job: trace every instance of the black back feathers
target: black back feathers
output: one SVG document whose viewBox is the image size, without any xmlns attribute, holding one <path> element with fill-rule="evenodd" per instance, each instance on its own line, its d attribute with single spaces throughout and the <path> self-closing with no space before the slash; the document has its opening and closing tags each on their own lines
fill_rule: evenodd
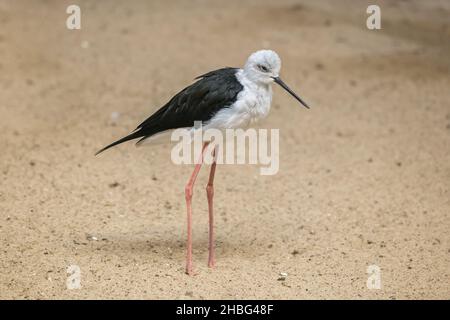
<svg viewBox="0 0 450 320">
<path fill-rule="evenodd" d="M 114 146 L 127 141 L 140 138 L 140 141 L 148 138 L 157 133 L 172 129 L 192 127 L 196 121 L 208 122 L 220 110 L 231 106 L 237 99 L 238 94 L 243 90 L 243 87 L 236 77 L 237 68 L 222 68 L 197 77 L 198 81 L 187 87 L 178 93 L 166 104 L 143 122 L 129 135 L 107 146 L 96 153 L 96 155 Z"/>
</svg>

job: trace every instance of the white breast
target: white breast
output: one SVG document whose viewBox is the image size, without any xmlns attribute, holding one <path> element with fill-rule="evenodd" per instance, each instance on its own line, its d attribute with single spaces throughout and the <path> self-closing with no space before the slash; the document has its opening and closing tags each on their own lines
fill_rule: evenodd
<svg viewBox="0 0 450 320">
<path fill-rule="evenodd" d="M 242 70 L 239 70 L 236 75 L 238 79 L 243 86 L 243 90 L 239 94 L 236 101 L 232 106 L 220 110 L 207 125 L 206 127 L 211 128 L 223 129 L 232 128 L 241 128 L 249 126 L 252 123 L 267 116 L 269 112 L 272 98 L 272 90 L 270 85 L 258 85 L 245 78 Z"/>
</svg>

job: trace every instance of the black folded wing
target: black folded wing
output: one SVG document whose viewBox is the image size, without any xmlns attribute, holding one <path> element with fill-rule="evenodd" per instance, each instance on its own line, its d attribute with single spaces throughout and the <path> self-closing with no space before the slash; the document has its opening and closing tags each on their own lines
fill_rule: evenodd
<svg viewBox="0 0 450 320">
<path fill-rule="evenodd" d="M 243 87 L 236 77 L 237 68 L 222 68 L 197 77 L 198 81 L 187 87 L 178 93 L 166 104 L 143 122 L 129 135 L 109 145 L 97 152 L 98 154 L 118 144 L 134 139 L 141 138 L 139 141 L 146 139 L 157 133 L 172 129 L 192 127 L 195 121 L 207 122 L 220 110 L 231 106 L 237 99 L 238 94 L 242 91 Z"/>
</svg>

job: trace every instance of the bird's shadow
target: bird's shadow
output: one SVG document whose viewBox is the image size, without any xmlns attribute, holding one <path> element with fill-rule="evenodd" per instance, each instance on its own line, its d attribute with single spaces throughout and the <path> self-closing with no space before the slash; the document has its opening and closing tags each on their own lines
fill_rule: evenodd
<svg viewBox="0 0 450 320">
<path fill-rule="evenodd" d="M 153 257 L 157 259 L 170 259 L 182 257 L 186 254 L 186 240 L 178 235 L 168 234 L 153 237 L 150 236 L 146 238 L 123 235 L 118 236 L 110 235 L 105 239 L 98 241 L 98 245 L 95 245 L 95 251 L 103 253 L 112 254 L 129 257 L 138 255 L 140 256 Z M 250 241 L 236 237 L 231 240 L 220 237 L 218 237 L 215 242 L 216 255 L 225 258 L 239 256 L 245 258 L 250 258 L 264 254 L 269 244 L 264 242 L 264 238 Z M 208 243 L 207 239 L 194 239 L 193 246 L 194 255 L 202 256 L 208 254 Z"/>
</svg>

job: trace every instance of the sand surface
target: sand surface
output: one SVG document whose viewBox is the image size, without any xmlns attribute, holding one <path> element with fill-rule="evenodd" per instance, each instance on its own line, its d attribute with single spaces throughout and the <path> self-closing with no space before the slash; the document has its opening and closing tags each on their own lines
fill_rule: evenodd
<svg viewBox="0 0 450 320">
<path fill-rule="evenodd" d="M 93 299 L 106 298 L 169 299 L 253 298 L 450 299 L 450 3 L 446 1 L 378 1 L 382 9 L 382 31 L 366 29 L 366 1 L 192 1 L 78 1 L 82 10 L 82 30 L 70 31 L 65 28 L 66 8 L 73 1 L 0 1 L 0 299 Z M 313 106 L 307 111 L 281 89 L 275 88 L 271 113 L 257 128 L 280 128 L 280 172 L 274 176 L 260 176 L 258 165 L 219 166 L 216 178 L 217 268 L 207 269 L 207 206 L 204 188 L 208 170 L 202 170 L 194 194 L 194 260 L 197 276 L 184 275 L 186 227 L 184 185 L 193 167 L 172 165 L 168 144 L 136 149 L 131 142 L 95 158 L 97 149 L 126 134 L 196 76 L 218 67 L 243 65 L 249 53 L 262 48 L 276 49 L 283 61 L 282 77 Z M 369 290 L 366 285 L 368 265 L 378 265 L 381 270 L 381 290 Z M 81 271 L 81 289 L 66 289 L 68 266 L 77 264 Z M 281 271 L 287 273 L 285 281 L 279 280 Z"/>
</svg>

